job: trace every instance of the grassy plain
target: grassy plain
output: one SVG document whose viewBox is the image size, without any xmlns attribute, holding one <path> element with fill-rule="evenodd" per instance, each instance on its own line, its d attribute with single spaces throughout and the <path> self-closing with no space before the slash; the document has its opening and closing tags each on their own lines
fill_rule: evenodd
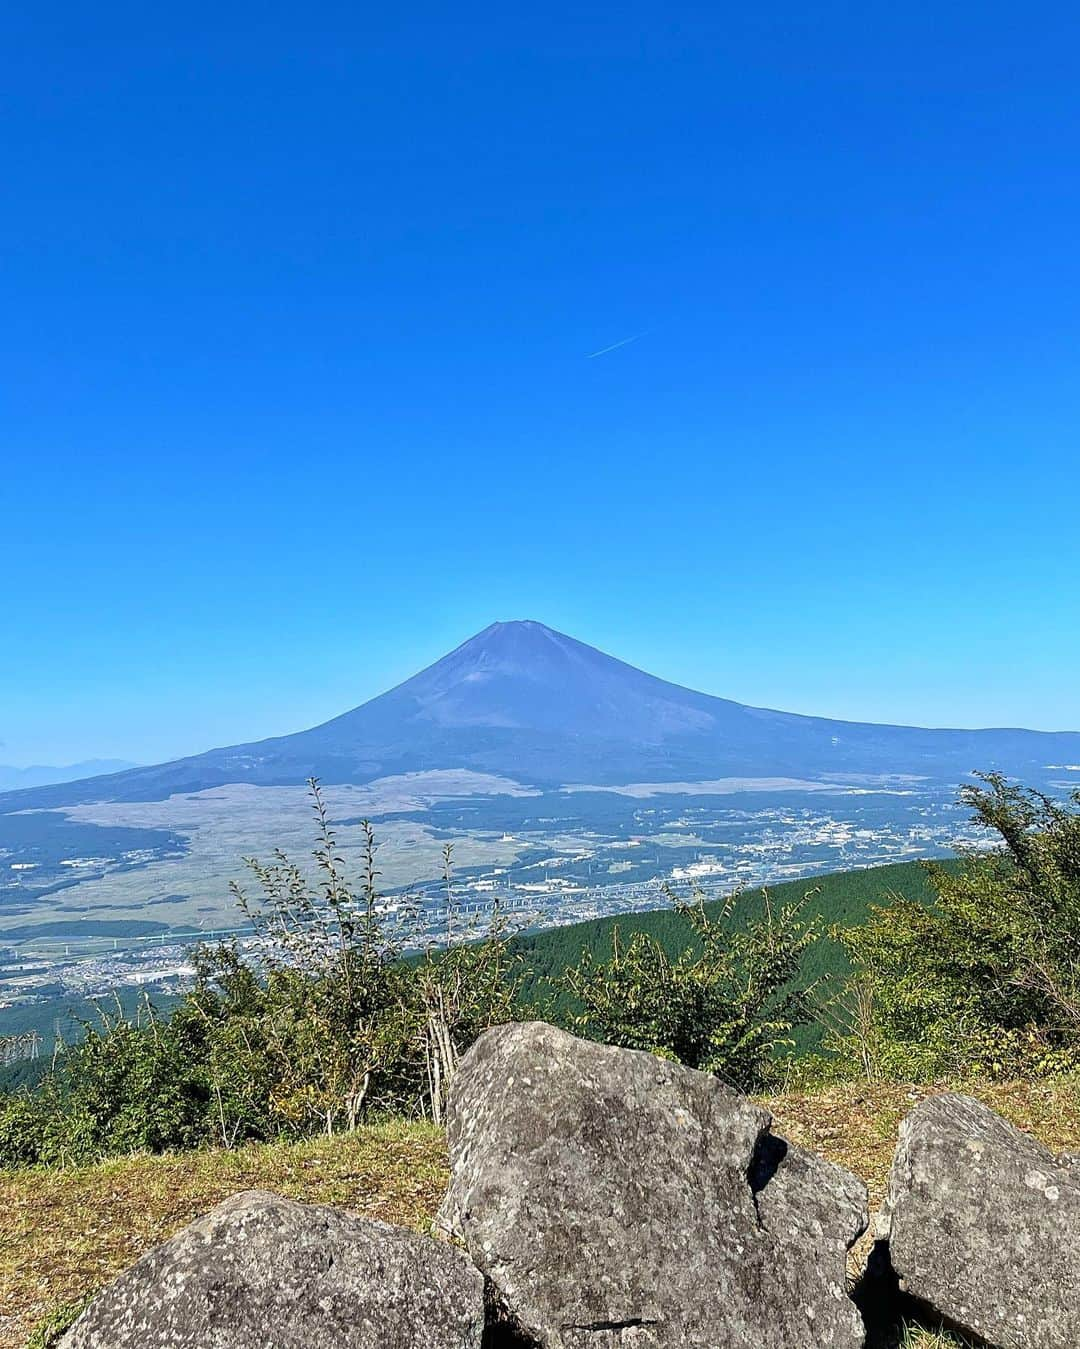
<svg viewBox="0 0 1080 1349">
<path fill-rule="evenodd" d="M 184 840 L 184 853 L 90 878 L 45 896 L 36 906 L 30 890 L 18 906 L 0 912 L 0 939 L 5 929 L 23 926 L 42 913 L 77 934 L 79 922 L 92 917 L 95 924 L 147 918 L 177 929 L 232 927 L 240 921 L 227 885 L 249 879 L 243 857 L 269 858 L 279 846 L 303 865 L 310 857 L 313 837 L 310 796 L 304 786 L 261 787 L 230 785 L 149 802 L 105 802 L 63 808 L 63 815 L 74 825 L 175 833 Z M 485 793 L 522 794 L 529 790 L 507 779 L 460 769 L 403 775 L 364 786 L 335 785 L 326 787 L 326 796 L 337 828 L 341 854 L 350 862 L 357 861 L 363 837 L 358 824 L 363 817 L 379 818 L 381 884 L 387 889 L 411 883 L 421 876 L 438 876 L 443 839 L 431 827 L 407 817 L 428 811 L 434 803 Z M 459 866 L 485 866 L 514 860 L 520 845 L 479 834 L 462 837 L 458 851 Z"/>
</svg>

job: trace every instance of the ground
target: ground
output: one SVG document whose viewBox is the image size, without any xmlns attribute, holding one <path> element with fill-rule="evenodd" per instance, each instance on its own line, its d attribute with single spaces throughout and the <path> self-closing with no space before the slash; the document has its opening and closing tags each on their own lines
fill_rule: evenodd
<svg viewBox="0 0 1080 1349">
<path fill-rule="evenodd" d="M 302 1200 L 340 1205 L 364 1215 L 418 1229 L 427 1227 L 448 1181 L 443 1134 L 427 1125 L 397 1123 L 366 1128 L 349 1137 L 162 1156 L 135 1156 L 80 1169 L 0 1173 L 0 1347 L 22 1349 L 33 1326 L 56 1307 L 79 1300 L 226 1196 L 248 1188 L 264 1188 Z"/>
<path fill-rule="evenodd" d="M 80 1169 L 0 1173 L 0 1349 L 23 1349 L 34 1326 L 59 1307 L 81 1300 L 146 1251 L 231 1193 L 258 1186 L 303 1200 L 341 1205 L 361 1214 L 424 1230 L 430 1223 L 447 1182 L 444 1136 L 431 1125 L 399 1122 L 368 1127 L 349 1137 L 156 1157 L 134 1156 Z M 779 1133 L 853 1170 L 869 1185 L 873 1210 L 882 1197 L 900 1119 L 931 1089 L 858 1082 L 810 1094 L 787 1094 L 767 1099 Z M 1056 1150 L 1080 1151 L 1080 1082 L 967 1086 L 969 1091 Z M 912 1330 L 908 1349 L 929 1349 L 957 1342 Z"/>
</svg>

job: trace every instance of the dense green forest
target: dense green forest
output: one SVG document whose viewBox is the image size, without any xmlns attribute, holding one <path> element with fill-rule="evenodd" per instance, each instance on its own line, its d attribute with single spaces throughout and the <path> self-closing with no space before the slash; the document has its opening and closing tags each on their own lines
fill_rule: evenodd
<svg viewBox="0 0 1080 1349">
<path fill-rule="evenodd" d="M 35 1032 L 42 1037 L 43 1051 L 50 1054 L 56 1038 L 68 1042 L 82 1038 L 86 1026 L 100 1022 L 100 1005 L 104 1002 L 114 1011 L 118 1000 L 125 1015 L 134 1016 L 146 999 L 145 989 L 131 986 L 119 989 L 103 998 L 93 998 L 59 993 L 42 1001 L 18 1003 L 0 1010 L 0 1037 L 15 1037 Z M 156 992 L 150 997 L 157 1011 L 166 1014 L 181 1001 L 181 994 Z"/>
<path fill-rule="evenodd" d="M 849 974 L 851 967 L 847 952 L 834 933 L 865 924 L 872 906 L 888 904 L 896 895 L 918 903 L 931 904 L 934 894 L 926 868 L 920 861 L 828 874 L 769 887 L 768 895 L 776 906 L 793 903 L 809 893 L 804 915 L 820 920 L 823 936 L 802 954 L 798 982 L 805 987 L 818 983 L 823 993 Z M 573 996 L 562 982 L 567 970 L 577 965 L 586 951 L 598 963 L 611 960 L 615 930 L 623 940 L 644 932 L 657 940 L 671 956 L 701 944 L 674 906 L 615 918 L 603 918 L 518 936 L 513 943 L 526 971 L 520 996 L 523 1003 L 545 1009 L 552 1019 L 560 1020 L 577 1010 Z M 819 1021 L 796 1027 L 791 1034 L 798 1054 L 820 1051 L 825 1032 Z M 724 900 L 705 904 L 704 912 L 715 920 L 723 917 Z M 738 922 L 754 909 L 752 891 L 734 921 Z M 941 865 L 953 871 L 961 864 L 949 860 Z"/>
</svg>

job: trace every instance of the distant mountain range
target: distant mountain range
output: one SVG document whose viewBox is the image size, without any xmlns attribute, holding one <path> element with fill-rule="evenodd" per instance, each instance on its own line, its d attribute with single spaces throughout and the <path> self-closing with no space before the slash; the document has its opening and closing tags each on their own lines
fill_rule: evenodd
<svg viewBox="0 0 1080 1349">
<path fill-rule="evenodd" d="M 34 765 L 21 768 L 8 765 L 0 765 L 0 791 L 9 791 L 54 784 L 121 772 L 138 766 L 129 761 L 117 759 L 93 759 L 63 766 Z"/>
<path fill-rule="evenodd" d="M 315 775 L 330 783 L 366 783 L 389 775 L 447 768 L 465 768 L 502 774 L 533 785 L 693 782 L 726 777 L 830 778 L 834 775 L 914 774 L 939 781 L 956 781 L 974 769 L 998 769 L 1035 781 L 1044 781 L 1055 765 L 1080 764 L 1080 733 L 998 729 L 976 730 L 932 729 L 847 722 L 752 707 L 668 683 L 535 621 L 497 622 L 403 684 L 319 726 L 298 733 L 219 749 L 156 766 L 129 768 L 79 780 L 0 794 L 0 812 L 102 801 L 153 801 L 228 784 L 289 785 Z"/>
</svg>

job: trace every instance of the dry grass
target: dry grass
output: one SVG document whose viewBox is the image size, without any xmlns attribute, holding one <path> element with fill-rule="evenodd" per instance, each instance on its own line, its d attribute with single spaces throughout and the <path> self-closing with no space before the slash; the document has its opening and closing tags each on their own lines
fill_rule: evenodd
<svg viewBox="0 0 1080 1349">
<path fill-rule="evenodd" d="M 809 1094 L 791 1094 L 770 1098 L 763 1103 L 773 1112 L 776 1130 L 792 1141 L 840 1164 L 862 1178 L 869 1188 L 872 1212 L 883 1200 L 900 1120 L 919 1102 L 944 1088 L 848 1082 Z M 1037 1138 L 1056 1152 L 1080 1150 L 1080 1080 L 1065 1079 L 1003 1084 L 971 1083 L 957 1089 L 980 1099 L 1019 1128 Z"/>
<path fill-rule="evenodd" d="M 353 1136 L 288 1145 L 251 1146 L 234 1151 L 123 1158 L 79 1170 L 0 1173 L 0 1349 L 22 1349 L 32 1325 L 57 1306 L 78 1300 L 102 1285 L 144 1253 L 229 1194 L 257 1186 L 303 1200 L 340 1205 L 358 1213 L 423 1230 L 430 1223 L 447 1182 L 443 1135 L 431 1126 L 397 1123 L 365 1128 Z M 873 1209 L 883 1196 L 899 1121 L 931 1089 L 861 1083 L 840 1085 L 811 1094 L 789 1094 L 767 1100 L 781 1134 L 851 1169 L 868 1183 Z M 970 1086 L 967 1090 L 1057 1151 L 1080 1151 L 1080 1082 Z M 912 1328 L 904 1349 L 956 1349 L 959 1341 Z"/>
<path fill-rule="evenodd" d="M 944 1332 L 937 1332 L 913 1326 L 906 1332 L 900 1349 L 969 1349 L 971 1342 L 963 1338 Z"/>
<path fill-rule="evenodd" d="M 59 1304 L 78 1300 L 102 1285 L 148 1250 L 229 1195 L 248 1188 L 264 1188 L 302 1200 L 339 1205 L 363 1215 L 419 1229 L 428 1226 L 445 1188 L 448 1174 L 442 1133 L 426 1125 L 396 1123 L 365 1128 L 353 1136 L 291 1144 L 250 1146 L 238 1150 L 124 1158 L 81 1169 L 0 1174 L 0 1348 L 22 1349 L 33 1325 Z"/>
</svg>

